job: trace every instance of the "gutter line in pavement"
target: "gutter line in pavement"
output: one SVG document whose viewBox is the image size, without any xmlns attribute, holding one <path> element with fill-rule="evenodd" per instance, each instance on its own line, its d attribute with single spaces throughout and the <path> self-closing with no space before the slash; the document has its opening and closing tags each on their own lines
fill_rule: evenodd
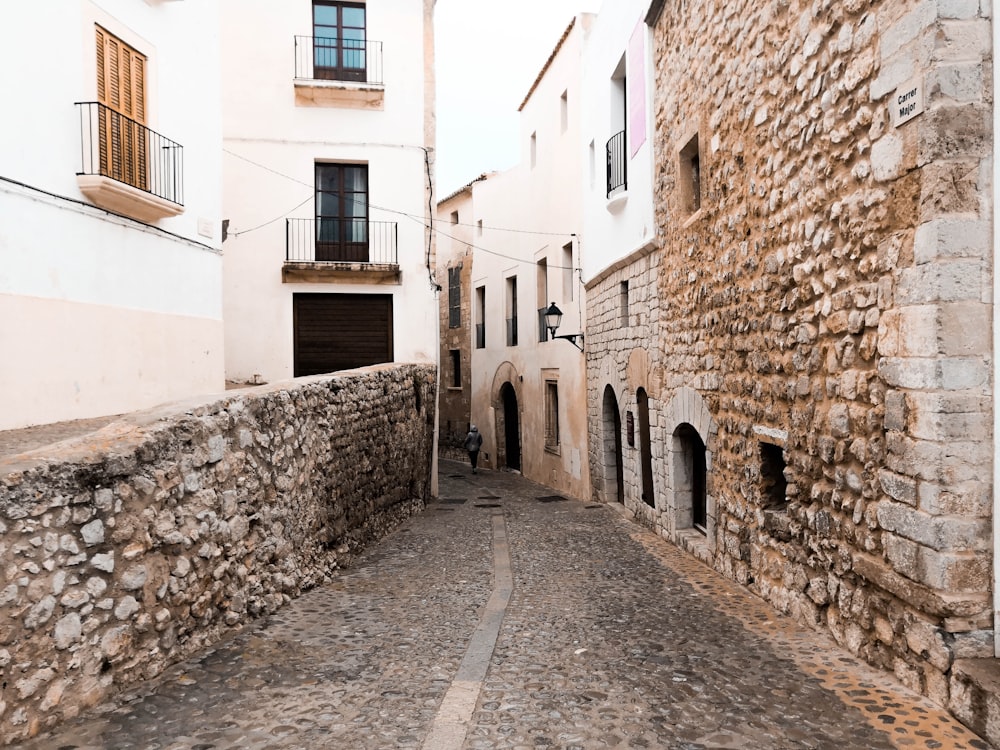
<svg viewBox="0 0 1000 750">
<path fill-rule="evenodd" d="M 422 746 L 423 750 L 459 750 L 463 745 L 499 635 L 502 622 L 513 591 L 513 577 L 505 521 L 502 512 L 495 512 L 492 516 L 494 570 L 493 590 L 478 624 L 472 635 L 465 655 L 435 717 L 429 733 Z"/>
</svg>

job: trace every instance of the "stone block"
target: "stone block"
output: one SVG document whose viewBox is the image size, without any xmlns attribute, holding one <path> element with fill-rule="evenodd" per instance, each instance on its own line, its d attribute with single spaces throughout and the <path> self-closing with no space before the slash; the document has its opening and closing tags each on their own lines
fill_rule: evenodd
<svg viewBox="0 0 1000 750">
<path fill-rule="evenodd" d="M 981 479 L 975 479 L 960 483 L 950 483 L 946 485 L 925 481 L 919 483 L 917 495 L 917 507 L 927 513 L 934 515 L 957 515 L 969 518 L 989 518 L 992 513 L 992 494 L 988 482 Z"/>
<path fill-rule="evenodd" d="M 917 483 L 914 479 L 894 473 L 885 469 L 879 469 L 880 486 L 887 495 L 897 501 L 912 506 L 917 506 Z"/>
<path fill-rule="evenodd" d="M 938 0 L 937 2 L 939 19 L 964 19 L 975 18 L 979 12 L 980 3 L 979 0 Z"/>
<path fill-rule="evenodd" d="M 989 590 L 992 572 L 991 557 L 987 554 L 971 552 L 940 552 L 891 533 L 884 533 L 883 540 L 887 560 L 897 572 L 909 579 L 935 590 L 952 594 L 975 593 Z"/>
<path fill-rule="evenodd" d="M 917 264 L 923 264 L 942 258 L 989 258 L 992 249 L 991 242 L 991 229 L 988 222 L 975 219 L 937 219 L 922 224 L 918 227 L 914 236 L 914 259 Z"/>
<path fill-rule="evenodd" d="M 896 301 L 900 306 L 925 304 L 930 302 L 980 301 L 985 297 L 989 279 L 983 262 L 977 259 L 953 259 L 947 261 L 925 264 L 910 268 L 903 269 L 899 272 L 896 288 Z"/>
<path fill-rule="evenodd" d="M 901 48 L 918 38 L 921 34 L 929 32 L 931 26 L 937 21 L 938 11 L 936 0 L 922 0 L 912 10 L 886 27 L 881 34 L 879 48 L 883 64 L 893 58 Z"/>
<path fill-rule="evenodd" d="M 879 360 L 878 367 L 879 375 L 889 387 L 925 390 L 961 391 L 984 386 L 989 382 L 991 368 L 980 358 L 902 358 L 886 356 Z"/>
<path fill-rule="evenodd" d="M 932 516 L 918 509 L 905 504 L 883 501 L 878 504 L 877 519 L 882 528 L 925 546 L 940 551 L 988 550 L 992 547 L 991 526 L 987 519 L 967 519 L 951 516 Z"/>
</svg>

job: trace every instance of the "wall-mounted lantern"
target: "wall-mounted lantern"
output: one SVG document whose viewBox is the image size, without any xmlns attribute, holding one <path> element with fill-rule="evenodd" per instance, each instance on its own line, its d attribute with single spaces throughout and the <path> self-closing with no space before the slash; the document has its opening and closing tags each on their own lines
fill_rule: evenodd
<svg viewBox="0 0 1000 750">
<path fill-rule="evenodd" d="M 561 323 L 563 313 L 553 301 L 544 314 L 545 325 L 549 332 L 550 339 L 564 339 L 569 341 L 582 352 L 584 351 L 584 333 L 564 335 L 556 335 L 555 333 Z"/>
</svg>

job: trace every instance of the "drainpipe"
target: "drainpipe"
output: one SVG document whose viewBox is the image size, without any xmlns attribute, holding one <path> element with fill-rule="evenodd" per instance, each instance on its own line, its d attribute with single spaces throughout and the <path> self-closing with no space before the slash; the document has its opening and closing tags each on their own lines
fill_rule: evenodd
<svg viewBox="0 0 1000 750">
<path fill-rule="evenodd" d="M 996 76 L 993 76 L 993 131 L 992 178 L 990 182 L 992 193 L 990 224 L 991 228 L 992 270 L 993 274 L 992 315 L 993 332 L 992 345 L 993 367 L 993 390 L 992 394 L 993 410 L 993 515 L 993 610 L 994 650 L 995 656 L 1000 657 L 1000 604 L 997 599 L 1000 588 L 1000 491 L 1000 462 L 997 455 L 997 441 L 1000 434 L 1000 384 L 997 379 L 1000 372 L 997 359 L 1000 348 L 1000 317 L 997 306 L 1000 295 L 1000 262 L 997 251 L 996 220 L 1000 212 L 1000 201 L 996 182 L 1000 169 L 997 150 L 997 136 L 1000 132 L 1000 117 L 998 113 L 997 96 L 1000 91 Z M 1000 45 L 1000 26 L 995 18 L 991 18 L 993 60 Z"/>
</svg>

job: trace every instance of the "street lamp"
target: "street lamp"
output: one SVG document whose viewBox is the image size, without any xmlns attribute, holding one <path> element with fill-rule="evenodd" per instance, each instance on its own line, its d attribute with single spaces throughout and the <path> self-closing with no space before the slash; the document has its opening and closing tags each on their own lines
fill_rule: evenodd
<svg viewBox="0 0 1000 750">
<path fill-rule="evenodd" d="M 549 332 L 550 339 L 564 339 L 569 341 L 582 352 L 584 351 L 584 333 L 564 335 L 556 335 L 556 331 L 560 325 L 563 313 L 553 301 L 544 314 L 544 319 L 545 325 Z"/>
</svg>

